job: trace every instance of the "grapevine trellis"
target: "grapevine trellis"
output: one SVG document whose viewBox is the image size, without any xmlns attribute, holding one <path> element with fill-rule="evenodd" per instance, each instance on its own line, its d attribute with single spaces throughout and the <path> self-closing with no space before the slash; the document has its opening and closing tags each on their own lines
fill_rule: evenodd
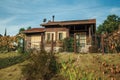
<svg viewBox="0 0 120 80">
<path fill-rule="evenodd" d="M 20 39 L 24 39 L 24 35 L 22 34 L 18 34 L 20 35 L 12 36 L 1 36 L 0 39 L 0 52 L 2 52 L 6 51 L 7 52 L 12 51 L 17 49 L 20 41 Z"/>
<path fill-rule="evenodd" d="M 119 53 L 120 51 L 120 29 L 110 34 L 105 34 L 103 35 L 104 43 L 103 42 L 104 48 L 105 53 L 106 52 Z"/>
</svg>

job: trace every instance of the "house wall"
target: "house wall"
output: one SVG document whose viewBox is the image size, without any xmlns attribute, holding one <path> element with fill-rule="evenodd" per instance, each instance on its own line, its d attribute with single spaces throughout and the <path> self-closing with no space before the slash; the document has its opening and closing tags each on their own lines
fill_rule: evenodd
<svg viewBox="0 0 120 80">
<path fill-rule="evenodd" d="M 31 48 L 35 48 L 40 49 L 41 36 L 41 34 L 36 34 L 38 35 L 31 35 Z"/>
<path fill-rule="evenodd" d="M 25 40 L 25 48 L 26 50 L 30 48 L 31 46 L 31 36 L 30 35 L 26 35 Z"/>
<path fill-rule="evenodd" d="M 41 37 L 41 33 L 37 33 L 35 34 L 26 34 L 25 41 L 25 45 L 26 43 L 25 47 L 26 51 L 28 49 L 34 49 L 32 48 L 40 49 Z"/>
<path fill-rule="evenodd" d="M 58 36 L 60 35 L 57 35 L 61 32 L 63 32 L 63 36 L 64 38 L 69 37 L 69 29 L 65 28 L 45 28 L 46 31 L 45 34 L 48 33 L 53 33 L 54 35 L 54 40 L 57 41 L 58 40 Z M 47 36 L 45 38 L 48 36 L 44 35 Z"/>
</svg>

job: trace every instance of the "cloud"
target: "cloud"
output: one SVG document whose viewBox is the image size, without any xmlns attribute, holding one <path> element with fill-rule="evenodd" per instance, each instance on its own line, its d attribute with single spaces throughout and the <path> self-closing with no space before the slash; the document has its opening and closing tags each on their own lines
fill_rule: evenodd
<svg viewBox="0 0 120 80">
<path fill-rule="evenodd" d="M 112 8 L 110 12 L 111 14 L 115 14 L 115 13 L 119 15 L 120 17 L 120 7 L 115 7 L 113 8 Z"/>
<path fill-rule="evenodd" d="M 16 19 L 15 15 L 14 17 L 10 17 L 5 19 L 0 19 L 0 25 L 7 24 L 15 20 Z"/>
<path fill-rule="evenodd" d="M 8 31 L 8 34 L 13 35 L 15 35 L 21 27 L 25 27 L 25 28 L 29 26 L 34 27 L 40 27 L 39 24 L 41 24 L 43 19 L 43 18 L 47 18 L 47 20 L 51 20 L 52 19 L 52 15 L 55 15 L 55 20 L 74 20 L 87 19 L 96 18 L 97 20 L 97 26 L 103 22 L 106 18 L 107 15 L 112 14 L 116 14 L 120 15 L 120 7 L 107 6 L 102 4 L 103 2 L 104 1 L 92 0 L 91 1 L 85 0 L 81 1 L 81 0 L 46 0 L 31 0 L 33 1 L 25 0 L 11 0 L 13 1 L 7 0 L 1 0 L 0 3 L 0 12 L 1 10 L 0 17 L 0 35 L 1 33 L 3 34 L 6 27 Z"/>
</svg>

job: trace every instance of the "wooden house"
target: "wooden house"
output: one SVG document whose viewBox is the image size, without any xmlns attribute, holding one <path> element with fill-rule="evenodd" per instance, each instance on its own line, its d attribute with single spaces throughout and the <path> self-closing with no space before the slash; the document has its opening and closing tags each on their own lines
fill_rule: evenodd
<svg viewBox="0 0 120 80">
<path fill-rule="evenodd" d="M 88 48 L 92 45 L 95 39 L 96 38 L 92 36 L 95 36 L 96 28 L 96 19 L 89 19 L 85 20 L 79 20 L 63 21 L 56 21 L 52 20 L 54 21 L 45 22 L 41 24 L 40 25 L 45 28 L 40 28 L 33 30 L 35 29 L 33 29 L 23 32 L 28 36 L 26 37 L 31 36 L 31 47 L 33 43 L 33 42 L 37 42 L 41 41 L 37 39 L 39 37 L 40 40 L 40 36 L 42 32 L 44 35 L 44 42 L 45 50 L 47 50 L 47 51 L 51 49 L 50 41 L 52 40 L 52 35 L 53 33 L 54 46 L 54 50 L 57 51 L 62 47 L 62 45 L 61 41 L 66 38 L 69 37 L 74 37 L 74 34 L 77 34 L 75 35 L 76 37 L 76 41 L 80 43 L 80 52 L 88 52 Z M 36 38 L 32 36 L 37 36 Z M 34 41 L 32 40 L 33 38 L 34 40 Z M 27 39 L 29 39 L 28 37 Z"/>
<path fill-rule="evenodd" d="M 34 28 L 27 30 L 26 30 L 22 32 L 26 35 L 25 38 L 25 48 L 28 49 L 32 49 L 37 48 L 35 49 L 40 49 L 41 35 L 45 33 L 45 32 L 44 28 Z"/>
</svg>

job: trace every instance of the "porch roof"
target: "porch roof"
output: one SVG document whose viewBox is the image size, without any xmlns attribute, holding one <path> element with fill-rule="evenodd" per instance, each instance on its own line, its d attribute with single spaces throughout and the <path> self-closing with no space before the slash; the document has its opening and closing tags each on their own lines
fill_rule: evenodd
<svg viewBox="0 0 120 80">
<path fill-rule="evenodd" d="M 33 29 L 29 29 L 22 32 L 23 33 L 27 34 L 28 33 L 38 33 L 45 32 L 45 28 L 31 28 Z"/>
<path fill-rule="evenodd" d="M 63 21 L 50 21 L 46 23 L 40 24 L 41 26 L 45 26 L 58 25 L 62 26 L 63 25 L 73 25 L 86 24 L 95 24 L 96 23 L 96 19 L 89 19 L 85 20 L 77 20 Z"/>
</svg>

